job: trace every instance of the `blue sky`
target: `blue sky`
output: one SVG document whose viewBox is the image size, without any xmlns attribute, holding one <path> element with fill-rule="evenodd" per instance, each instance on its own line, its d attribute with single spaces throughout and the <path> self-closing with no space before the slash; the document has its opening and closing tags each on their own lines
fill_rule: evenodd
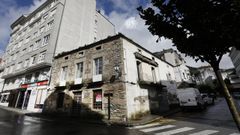
<svg viewBox="0 0 240 135">
<path fill-rule="evenodd" d="M 156 43 L 157 37 L 151 35 L 151 34 L 147 29 L 143 20 L 139 16 L 136 8 L 141 5 L 146 6 L 150 6 L 149 1 L 151 0 L 97 0 L 97 9 L 101 11 L 101 13 L 107 17 L 115 26 L 117 32 L 121 32 L 141 45 L 149 50 L 153 52 L 160 51 L 172 47 L 172 41 L 165 39 L 161 39 L 162 42 Z M 20 15 L 29 13 L 35 9 L 46 0 L 1 0 L 0 7 L 0 19 L 1 17 L 0 26 L 0 54 L 3 53 L 8 43 L 10 32 L 11 31 L 10 27 L 11 23 L 17 19 Z M 221 67 L 226 68 L 233 66 L 229 58 L 225 56 L 224 57 L 221 63 Z M 199 66 L 204 65 L 201 63 L 195 63 L 195 61 L 189 58 L 186 58 L 187 64 L 193 66 Z"/>
</svg>

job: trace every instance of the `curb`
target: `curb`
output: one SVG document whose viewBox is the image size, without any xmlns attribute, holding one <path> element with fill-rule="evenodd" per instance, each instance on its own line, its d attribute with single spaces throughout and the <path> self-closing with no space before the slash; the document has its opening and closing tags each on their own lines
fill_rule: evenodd
<svg viewBox="0 0 240 135">
<path fill-rule="evenodd" d="M 32 113 L 31 112 L 24 110 L 20 110 L 22 109 L 8 107 L 4 106 L 0 106 L 0 110 L 1 109 L 8 111 L 14 112 L 19 114 L 24 115 L 28 113 Z"/>
</svg>

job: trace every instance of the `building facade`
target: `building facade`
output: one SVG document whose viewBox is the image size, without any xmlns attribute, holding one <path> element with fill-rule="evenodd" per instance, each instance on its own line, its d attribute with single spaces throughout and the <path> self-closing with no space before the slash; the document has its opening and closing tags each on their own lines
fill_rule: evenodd
<svg viewBox="0 0 240 135">
<path fill-rule="evenodd" d="M 19 18 L 11 25 L 12 31 L 9 43 L 4 54 L 4 72 L 2 76 L 5 80 L 3 91 L 9 93 L 8 102 L 9 100 L 8 106 L 37 112 L 41 111 L 49 88 L 51 69 L 54 56 L 65 51 L 68 51 L 100 40 L 115 33 L 114 26 L 96 10 L 96 0 L 48 0 L 34 11 L 28 15 L 24 15 Z"/>
<path fill-rule="evenodd" d="M 56 56 L 54 62 L 52 72 L 51 91 L 45 103 L 44 110 L 45 113 L 59 112 L 78 115 L 83 114 L 97 113 L 107 118 L 109 114 L 111 118 L 123 121 L 138 118 L 138 117 L 148 113 L 156 113 L 166 106 L 161 106 L 161 101 L 164 97 L 160 93 L 165 90 L 169 93 L 173 95 L 176 93 L 176 86 L 174 82 L 175 75 L 173 67 L 159 59 L 150 52 L 123 35 L 119 34 L 100 41 Z"/>
<path fill-rule="evenodd" d="M 160 52 L 154 52 L 156 53 L 153 53 L 161 59 L 165 61 L 174 66 L 175 76 L 175 78 L 176 82 L 180 83 L 181 82 L 191 82 L 191 77 L 189 69 L 186 65 L 186 62 L 185 61 L 177 51 L 172 49 L 166 49 L 168 50 L 164 50 Z"/>
<path fill-rule="evenodd" d="M 236 73 L 240 78 L 240 51 L 235 48 L 232 48 L 230 54 L 229 55 L 232 61 L 236 71 Z"/>
</svg>

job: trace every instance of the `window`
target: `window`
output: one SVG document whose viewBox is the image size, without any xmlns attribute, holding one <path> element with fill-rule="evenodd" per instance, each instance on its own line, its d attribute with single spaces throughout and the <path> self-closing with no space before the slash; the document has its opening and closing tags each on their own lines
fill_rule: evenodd
<svg viewBox="0 0 240 135">
<path fill-rule="evenodd" d="M 46 36 L 45 35 L 42 46 L 44 46 L 48 44 L 49 43 L 50 35 L 50 34 Z"/>
<path fill-rule="evenodd" d="M 28 74 L 30 75 L 26 75 L 25 79 L 25 83 L 30 83 L 32 78 L 32 74 Z"/>
<path fill-rule="evenodd" d="M 96 109 L 102 109 L 102 90 L 94 90 L 93 93 L 93 108 Z"/>
<path fill-rule="evenodd" d="M 28 36 L 25 41 L 26 45 L 29 41 L 30 39 L 30 36 Z"/>
<path fill-rule="evenodd" d="M 156 75 L 155 68 L 153 66 L 151 69 L 152 72 L 153 82 L 156 83 Z"/>
<path fill-rule="evenodd" d="M 67 66 L 63 67 L 62 68 L 61 75 L 61 79 L 60 77 L 61 81 L 65 81 L 67 78 L 67 74 L 68 70 L 67 72 L 68 68 Z"/>
<path fill-rule="evenodd" d="M 37 94 L 35 104 L 35 108 L 43 108 L 43 105 L 46 98 L 47 92 L 47 91 L 43 89 L 39 89 L 38 91 L 37 89 Z"/>
<path fill-rule="evenodd" d="M 37 82 L 39 80 L 40 72 L 36 72 L 34 75 L 34 82 Z"/>
<path fill-rule="evenodd" d="M 56 8 L 51 11 L 51 15 L 49 16 L 54 17 L 56 13 Z"/>
<path fill-rule="evenodd" d="M 47 25 L 47 30 L 50 30 L 52 28 L 54 21 L 53 19 L 52 21 L 50 21 Z"/>
<path fill-rule="evenodd" d="M 26 50 L 26 48 L 24 48 L 21 53 L 21 56 L 25 54 Z"/>
<path fill-rule="evenodd" d="M 19 62 L 16 69 L 19 70 L 22 66 L 22 62 Z"/>
<path fill-rule="evenodd" d="M 36 55 L 35 55 L 31 57 L 31 65 L 35 64 L 36 62 Z"/>
<path fill-rule="evenodd" d="M 29 61 L 29 59 L 26 59 L 24 63 L 24 67 L 28 67 Z"/>
<path fill-rule="evenodd" d="M 96 47 L 96 50 L 101 50 L 102 48 L 103 47 L 100 46 Z"/>
<path fill-rule="evenodd" d="M 171 74 L 169 72 L 167 75 L 166 73 L 167 79 L 167 80 L 171 81 L 172 79 Z"/>
<path fill-rule="evenodd" d="M 46 15 L 43 15 L 43 19 L 46 20 L 48 18 L 48 14 L 44 14 Z"/>
<path fill-rule="evenodd" d="M 21 40 L 18 45 L 18 49 L 19 48 L 22 46 L 23 40 Z"/>
<path fill-rule="evenodd" d="M 94 75 L 97 75 L 102 74 L 103 66 L 103 60 L 101 56 L 100 58 L 98 58 L 94 59 L 94 63 L 95 69 L 94 67 L 95 70 Z"/>
<path fill-rule="evenodd" d="M 41 40 L 42 39 L 40 39 L 36 41 L 35 44 L 33 48 L 33 50 L 37 50 L 39 47 Z"/>
<path fill-rule="evenodd" d="M 34 32 L 33 38 L 36 38 L 38 35 L 38 31 Z"/>
<path fill-rule="evenodd" d="M 38 62 L 43 62 L 45 60 L 46 52 L 46 51 L 42 52 L 41 53 L 39 56 Z"/>
<path fill-rule="evenodd" d="M 30 53 L 33 49 L 33 45 L 30 45 L 29 50 Z"/>
<path fill-rule="evenodd" d="M 77 63 L 76 68 L 76 78 L 82 78 L 83 74 L 83 62 L 79 63 Z"/>
<path fill-rule="evenodd" d="M 141 67 L 141 62 L 138 61 L 136 62 L 137 66 L 138 79 L 141 80 L 141 70 L 142 72 Z"/>
<path fill-rule="evenodd" d="M 13 57 L 13 60 L 16 60 L 18 55 L 19 51 L 17 52 L 16 53 Z"/>
<path fill-rule="evenodd" d="M 44 31 L 45 26 L 44 26 L 40 28 L 40 33 L 43 33 Z"/>
</svg>

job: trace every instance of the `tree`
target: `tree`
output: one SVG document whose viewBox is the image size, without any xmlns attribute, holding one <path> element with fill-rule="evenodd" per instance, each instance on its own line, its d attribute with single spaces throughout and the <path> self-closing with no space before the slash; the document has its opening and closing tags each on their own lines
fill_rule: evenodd
<svg viewBox="0 0 240 135">
<path fill-rule="evenodd" d="M 199 60 L 208 62 L 212 67 L 223 90 L 224 96 L 228 104 L 230 110 L 238 128 L 240 131 L 240 117 L 234 101 L 229 92 L 219 70 L 219 64 L 221 60 L 223 55 L 229 52 L 231 47 L 235 47 L 240 50 L 240 1 L 236 0 L 151 0 L 152 7 L 144 8 L 140 6 L 138 10 L 141 17 L 145 22 L 149 30 L 153 35 L 157 35 L 159 38 L 164 37 L 172 40 L 172 41 L 179 51 L 193 58 L 197 61 Z"/>
</svg>

